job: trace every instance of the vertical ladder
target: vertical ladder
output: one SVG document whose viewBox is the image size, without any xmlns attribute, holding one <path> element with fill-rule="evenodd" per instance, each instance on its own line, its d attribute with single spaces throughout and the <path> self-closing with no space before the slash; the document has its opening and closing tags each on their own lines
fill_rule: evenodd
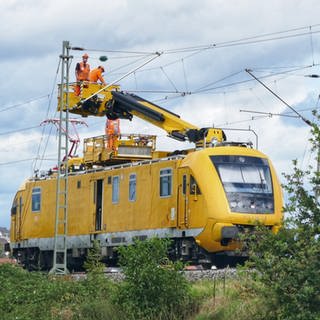
<svg viewBox="0 0 320 320">
<path fill-rule="evenodd" d="M 69 85 L 69 60 L 73 57 L 69 56 L 70 46 L 68 41 L 63 41 L 62 55 L 60 55 L 61 61 L 61 70 L 60 103 L 60 110 L 59 115 L 60 119 L 59 124 L 58 155 L 58 167 L 56 193 L 56 203 L 55 226 L 54 242 L 53 265 L 52 269 L 50 270 L 50 274 L 63 275 L 70 273 L 67 268 L 67 255 L 68 205 L 68 137 L 69 127 L 68 129 L 69 121 L 69 95 L 68 91 Z M 66 94 L 64 94 L 64 90 L 66 90 Z"/>
</svg>

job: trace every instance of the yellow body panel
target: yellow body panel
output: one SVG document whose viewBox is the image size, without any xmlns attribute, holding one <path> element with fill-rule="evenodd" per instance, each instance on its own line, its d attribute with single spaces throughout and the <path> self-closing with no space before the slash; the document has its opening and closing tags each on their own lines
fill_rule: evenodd
<svg viewBox="0 0 320 320">
<path fill-rule="evenodd" d="M 102 227 L 99 232 L 115 232 L 133 230 L 161 228 L 175 226 L 177 218 L 171 219 L 171 208 L 175 207 L 176 192 L 174 188 L 171 196 L 159 199 L 159 188 L 154 188 L 154 182 L 158 185 L 160 168 L 173 168 L 173 180 L 176 180 L 175 174 L 177 164 L 176 160 L 160 161 L 153 165 L 133 166 L 111 170 L 69 176 L 68 236 L 95 233 L 95 215 L 94 192 L 94 181 L 103 180 L 103 192 Z M 21 235 L 12 233 L 12 241 L 42 237 L 52 237 L 54 233 L 55 209 L 56 179 L 32 181 L 26 182 L 26 190 L 17 192 L 16 199 L 22 195 L 24 204 L 22 208 L 21 223 L 22 231 Z M 137 174 L 137 201 L 128 201 L 128 190 L 129 174 Z M 33 188 L 41 188 L 41 208 L 39 212 L 31 212 L 31 196 Z M 114 176 L 118 176 L 120 181 L 119 203 L 112 203 L 112 184 L 107 184 Z M 17 221 L 21 218 L 16 214 L 12 220 L 12 230 L 16 230 Z"/>
</svg>

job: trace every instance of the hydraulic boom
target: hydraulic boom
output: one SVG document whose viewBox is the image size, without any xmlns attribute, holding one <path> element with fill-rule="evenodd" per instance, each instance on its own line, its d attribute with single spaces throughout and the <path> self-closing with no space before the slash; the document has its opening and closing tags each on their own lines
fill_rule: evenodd
<svg viewBox="0 0 320 320">
<path fill-rule="evenodd" d="M 69 90 L 70 107 L 69 112 L 79 114 L 85 117 L 89 115 L 98 116 L 107 116 L 109 120 L 122 119 L 132 120 L 133 116 L 138 117 L 166 131 L 170 137 L 180 141 L 187 141 L 195 143 L 197 147 L 205 147 L 217 143 L 222 142 L 226 140 L 223 130 L 216 128 L 200 128 L 181 119 L 180 116 L 168 110 L 142 98 L 136 95 L 120 91 L 118 91 L 119 87 L 115 85 L 107 90 L 99 92 L 96 96 L 93 92 L 100 85 L 89 83 L 82 84 L 84 89 L 79 96 Z"/>
</svg>

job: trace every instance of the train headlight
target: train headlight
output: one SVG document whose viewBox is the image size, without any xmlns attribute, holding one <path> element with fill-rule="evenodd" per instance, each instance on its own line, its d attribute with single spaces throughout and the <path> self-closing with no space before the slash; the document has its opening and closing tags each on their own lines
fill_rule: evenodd
<svg viewBox="0 0 320 320">
<path fill-rule="evenodd" d="M 240 200 L 237 204 L 239 208 L 244 208 L 245 206 L 243 202 L 241 201 Z"/>
<path fill-rule="evenodd" d="M 238 203 L 235 201 L 231 201 L 230 203 L 230 207 L 233 209 L 237 207 Z"/>
<path fill-rule="evenodd" d="M 268 202 L 266 205 L 267 209 L 273 210 L 274 209 L 273 204 L 272 202 Z"/>
</svg>

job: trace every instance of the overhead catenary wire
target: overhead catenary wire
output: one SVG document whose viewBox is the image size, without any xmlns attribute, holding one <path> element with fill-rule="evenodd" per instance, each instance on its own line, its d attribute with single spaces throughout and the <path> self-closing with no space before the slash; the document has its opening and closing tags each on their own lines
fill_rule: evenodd
<svg viewBox="0 0 320 320">
<path fill-rule="evenodd" d="M 245 80 L 241 80 L 230 83 L 225 84 L 218 86 L 208 88 L 207 89 L 208 85 L 202 86 L 204 87 L 193 91 L 192 92 L 193 94 L 197 93 L 201 93 L 206 91 L 210 91 L 214 90 L 228 87 L 255 81 L 252 79 L 243 79 Z M 288 71 L 274 73 L 267 75 L 261 76 L 260 79 L 263 79 L 271 77 L 278 75 L 281 75 L 289 73 L 298 71 L 299 70 L 305 69 L 313 67 L 312 65 L 306 65 L 308 66 L 304 66 L 290 70 L 286 70 Z M 240 71 L 218 80 L 213 84 L 221 82 L 227 78 L 232 77 L 232 76 L 242 72 L 244 71 L 242 70 Z"/>
<path fill-rule="evenodd" d="M 39 128 L 39 125 L 35 126 L 34 126 L 18 129 L 4 132 L 0 132 L 0 136 L 3 135 L 8 135 L 10 134 L 22 132 L 30 130 L 37 128 Z"/>
<path fill-rule="evenodd" d="M 244 45 L 253 44 L 272 41 L 281 40 L 309 35 L 310 31 L 299 33 L 292 34 L 264 39 L 258 39 L 279 34 L 292 32 L 290 31 L 295 30 L 303 30 L 309 28 L 309 27 L 304 27 L 300 28 L 277 32 L 273 33 L 265 34 L 234 40 L 227 41 L 192 47 L 180 48 L 181 49 L 164 50 L 164 54 L 168 54 L 186 52 L 198 50 L 203 49 L 216 49 Z M 320 29 L 319 31 L 313 31 L 312 34 L 316 34 L 320 33 Z M 320 25 L 315 25 L 311 27 L 319 26 Z"/>
<path fill-rule="evenodd" d="M 184 59 L 182 58 L 181 60 L 183 72 L 185 85 L 185 91 L 188 91 L 188 81 L 186 72 L 185 67 Z"/>
<path fill-rule="evenodd" d="M 126 90 L 129 92 L 134 92 L 155 93 L 174 94 L 174 96 L 166 96 L 163 98 L 156 100 L 156 102 L 165 101 L 169 99 L 175 99 L 189 95 L 207 91 L 212 91 L 223 88 L 234 86 L 252 81 L 251 79 L 234 82 L 210 88 L 205 88 L 209 85 L 213 84 L 218 83 L 232 77 L 233 76 L 238 74 L 242 71 L 238 71 L 223 78 L 210 83 L 194 91 L 186 92 L 182 91 L 162 90 Z M 47 94 L 33 99 L 28 100 L 24 102 L 7 108 L 14 108 L 12 107 L 23 105 L 39 99 L 43 99 L 45 97 L 51 97 L 48 106 L 47 113 L 47 117 L 49 111 L 53 95 L 54 88 L 56 84 L 57 75 L 58 73 L 58 68 L 52 91 L 50 95 Z M 274 73 L 260 77 L 262 79 L 286 73 L 294 72 L 300 70 L 312 67 L 314 67 L 310 65 L 306 66 L 303 66 L 282 72 Z M 8 135 L 13 134 L 19 132 L 31 130 L 40 127 L 38 126 L 31 126 L 33 127 L 28 127 L 14 130 L 0 133 L 0 135 Z M 50 133 L 47 140 L 46 145 L 47 146 Z M 218 92 L 219 94 L 223 92 Z M 52 128 L 50 128 L 51 133 Z M 204 88 L 201 90 L 199 89 Z"/>
<path fill-rule="evenodd" d="M 185 60 L 195 55 L 207 50 L 222 48 L 233 46 L 237 46 L 249 44 L 252 44 L 269 41 L 282 40 L 287 38 L 291 38 L 316 34 L 320 32 L 320 30 L 313 30 L 320 26 L 320 24 L 316 24 L 311 26 L 305 26 L 281 31 L 246 37 L 234 40 L 225 41 L 214 43 L 202 45 L 170 49 L 166 49 L 151 51 L 139 51 L 125 50 L 103 49 L 72 47 L 73 50 L 90 51 L 94 52 L 128 54 L 140 55 L 143 60 L 143 56 L 155 54 L 155 51 L 161 51 L 163 55 L 178 53 L 190 52 L 192 53 L 182 58 Z M 166 67 L 172 64 L 174 64 L 181 60 L 181 58 L 166 64 L 161 67 Z M 152 68 L 145 68 L 137 72 L 143 72 L 153 70 L 158 68 L 154 67 Z M 265 39 L 266 37 L 270 37 L 276 35 L 283 35 L 280 37 L 274 37 Z M 293 32 L 300 31 L 305 30 L 307 31 L 300 33 L 296 33 L 290 34 Z M 121 57 L 114 57 L 113 55 L 112 59 L 116 59 Z M 127 56 L 127 58 L 132 58 L 135 56 Z"/>
<path fill-rule="evenodd" d="M 122 69 L 127 68 L 125 67 L 131 66 L 141 61 L 142 61 L 151 56 L 154 56 L 152 55 L 144 55 L 140 57 L 138 58 L 140 59 L 137 59 L 126 64 L 122 65 L 121 66 L 116 68 L 112 70 L 110 70 L 109 75 L 115 75 L 116 73 L 117 72 Z M 135 72 L 139 72 L 137 71 L 139 70 L 135 71 Z"/>
<path fill-rule="evenodd" d="M 311 52 L 312 60 L 312 65 L 314 65 L 315 64 L 314 59 L 314 47 L 313 43 L 312 30 L 312 26 L 309 27 L 310 33 L 309 31 L 310 37 Z"/>
<path fill-rule="evenodd" d="M 163 65 L 162 68 L 166 67 L 179 61 L 180 63 L 189 57 L 199 54 L 209 49 L 217 48 L 221 46 L 246 44 L 248 41 L 252 41 L 259 40 L 255 42 L 257 43 L 261 40 L 266 41 L 272 41 L 275 35 L 279 36 L 283 39 L 291 37 L 297 37 L 308 34 L 310 37 L 310 42 L 312 39 L 312 48 L 313 46 L 313 35 L 320 31 L 314 30 L 320 26 L 320 24 L 307 27 L 296 28 L 288 30 L 242 38 L 235 40 L 227 41 L 201 46 L 186 47 L 182 48 L 163 50 L 164 55 L 168 53 L 173 54 L 175 49 L 177 53 L 188 52 L 191 54 L 172 62 Z M 165 94 L 175 96 L 166 96 L 161 100 L 176 99 L 187 95 L 199 93 L 204 93 L 238 85 L 247 82 L 245 81 L 234 82 L 217 86 L 209 87 L 227 79 L 221 79 L 202 86 L 203 91 L 198 91 L 199 89 L 194 90 L 178 91 L 175 85 L 175 91 L 161 91 Z M 108 52 L 118 54 L 124 54 L 131 58 L 135 55 L 141 55 L 141 57 L 149 54 L 153 54 L 153 52 L 149 51 L 116 50 L 102 50 L 104 52 Z M 36 127 L 31 127 L 2 133 L 3 135 L 26 130 L 30 130 Z M 85 50 L 97 52 L 101 50 L 91 49 L 83 49 L 81 50 Z M 149 92 L 160 93 L 162 92 L 159 90 L 149 90 Z M 265 76 L 265 77 L 277 75 L 275 73 L 272 75 Z M 139 92 L 147 92 L 147 90 L 142 90 Z M 143 68 L 145 69 L 136 72 L 144 71 L 148 68 Z M 292 70 L 286 72 L 294 72 Z M 299 32 L 301 31 L 307 31 L 305 32 Z M 278 67 L 274 67 L 275 70 Z M 215 94 L 217 92 L 211 92 Z M 121 70 L 121 68 L 117 70 Z M 137 82 L 136 87 L 137 89 Z"/>
<path fill-rule="evenodd" d="M 33 165 L 33 171 L 37 170 L 36 169 L 37 163 L 37 159 L 40 158 L 39 170 L 42 166 L 43 159 L 48 146 L 50 136 L 52 132 L 53 128 L 52 125 L 49 130 L 49 133 L 45 142 L 44 147 L 41 158 L 40 156 L 40 152 L 42 144 L 45 131 L 45 127 L 42 128 L 41 138 L 38 146 L 37 155 L 36 159 Z M 45 119 L 49 118 L 49 113 L 52 105 L 52 101 L 57 82 L 58 77 L 61 64 L 61 59 L 58 59 L 58 63 L 55 75 L 49 100 L 46 112 Z M 55 115 L 57 111 L 55 108 L 54 115 Z"/>
<path fill-rule="evenodd" d="M 47 94 L 41 96 L 29 99 L 26 101 L 19 103 L 0 109 L 0 113 L 3 112 L 13 109 L 23 106 L 24 106 L 33 102 L 41 100 L 45 98 L 49 98 L 49 95 Z"/>
<path fill-rule="evenodd" d="M 35 160 L 35 158 L 28 158 L 24 159 L 17 160 L 5 162 L 0 162 L 0 166 L 13 165 L 17 164 L 18 163 L 26 162 Z"/>
<path fill-rule="evenodd" d="M 196 51 L 216 48 L 220 48 L 228 46 L 235 46 L 239 45 L 252 44 L 261 42 L 279 40 L 288 38 L 297 37 L 313 34 L 316 34 L 320 32 L 319 30 L 312 31 L 312 27 L 314 29 L 320 27 L 320 24 L 313 24 L 315 25 L 299 27 L 280 31 L 245 37 L 238 39 L 225 41 L 214 43 L 200 45 L 169 49 L 158 50 L 144 51 L 140 51 L 113 49 L 84 48 L 75 46 L 70 48 L 71 50 L 80 51 L 87 51 L 105 53 L 129 54 L 138 55 L 150 55 L 157 51 L 161 51 L 164 55 L 185 52 L 192 52 Z M 306 30 L 306 31 L 298 33 L 296 32 Z M 273 36 L 280 35 L 277 37 Z"/>
<path fill-rule="evenodd" d="M 259 79 L 254 75 L 252 73 L 250 69 L 246 69 L 246 72 L 249 74 L 256 80 L 271 93 L 284 104 L 296 114 L 297 114 L 300 119 L 304 121 L 307 125 L 312 126 L 312 122 L 304 117 L 291 106 L 285 101 L 277 94 L 274 92 L 268 87 Z"/>
<path fill-rule="evenodd" d="M 165 71 L 163 67 L 160 67 L 160 69 L 165 76 L 168 80 L 175 90 L 175 92 L 178 92 L 178 90 L 174 83 L 169 77 L 167 73 Z"/>
</svg>

